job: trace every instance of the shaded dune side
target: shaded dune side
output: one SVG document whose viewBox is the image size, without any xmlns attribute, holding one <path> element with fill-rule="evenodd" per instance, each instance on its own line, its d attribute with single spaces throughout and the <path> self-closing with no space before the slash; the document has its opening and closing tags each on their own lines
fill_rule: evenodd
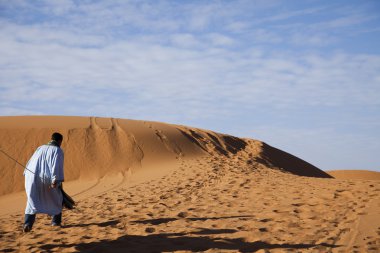
<svg viewBox="0 0 380 253">
<path fill-rule="evenodd" d="M 216 133 L 211 131 L 196 129 L 185 127 L 176 127 L 188 140 L 196 145 L 200 148 L 207 153 L 212 155 L 215 152 L 221 155 L 227 156 L 230 154 L 235 154 L 239 151 L 244 149 L 247 145 L 247 142 L 242 139 L 233 136 L 221 134 Z"/>
<path fill-rule="evenodd" d="M 266 165 L 268 167 L 273 168 L 277 168 L 284 171 L 297 175 L 311 177 L 329 178 L 333 178 L 332 176 L 321 170 L 309 163 L 297 157 L 286 152 L 273 147 L 265 143 L 262 143 L 260 155 L 256 159 L 256 161 Z"/>
<path fill-rule="evenodd" d="M 206 152 L 210 154 L 214 152 L 227 156 L 238 153 L 240 150 L 244 150 L 252 154 L 253 156 L 252 160 L 247 160 L 248 163 L 258 163 L 263 165 L 268 168 L 277 169 L 297 175 L 310 177 L 331 178 L 333 177 L 309 163 L 297 157 L 262 142 L 249 139 L 243 139 L 228 135 L 224 135 L 205 130 L 200 130 L 196 131 L 193 129 L 184 127 L 179 129 L 190 141 L 194 143 Z"/>
<path fill-rule="evenodd" d="M 90 117 L 36 116 L 29 116 L 25 117 L 0 117 L 0 149 L 22 164 L 26 164 L 36 148 L 49 140 L 52 133 L 56 131 L 61 132 L 64 136 L 63 148 L 65 152 L 65 181 L 80 179 L 99 179 L 108 174 L 123 174 L 133 169 L 143 169 L 147 166 L 154 167 L 157 163 L 172 162 L 181 159 L 209 155 L 222 155 L 231 158 L 236 155 L 248 162 L 260 163 L 268 168 L 279 169 L 301 176 L 324 177 L 332 177 L 308 163 L 298 158 L 259 141 L 244 139 L 211 131 L 183 126 L 154 122 L 121 119 Z M 23 190 L 23 169 L 8 157 L 0 153 L 0 195 L 6 194 Z M 249 158 L 243 154 L 249 154 Z"/>
</svg>

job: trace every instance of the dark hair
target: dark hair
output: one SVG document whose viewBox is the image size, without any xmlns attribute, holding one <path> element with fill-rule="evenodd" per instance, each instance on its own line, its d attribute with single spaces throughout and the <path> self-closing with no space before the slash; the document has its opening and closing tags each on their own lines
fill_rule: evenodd
<svg viewBox="0 0 380 253">
<path fill-rule="evenodd" d="M 63 137 L 60 133 L 56 132 L 52 134 L 51 139 L 58 142 L 58 141 L 62 141 L 63 139 Z"/>
</svg>

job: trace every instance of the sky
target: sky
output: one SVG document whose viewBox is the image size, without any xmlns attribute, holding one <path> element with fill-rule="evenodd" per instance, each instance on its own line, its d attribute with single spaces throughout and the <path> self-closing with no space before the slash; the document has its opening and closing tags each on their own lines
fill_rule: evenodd
<svg viewBox="0 0 380 253">
<path fill-rule="evenodd" d="M 304 0 L 180 1 L 85 1 L 58 0 L 42 1 L 0 0 L 0 115 L 57 115 L 109 117 L 157 121 L 192 126 L 237 136 L 258 139 L 299 157 L 324 170 L 351 169 L 380 170 L 380 1 L 358 0 L 326 1 Z"/>
</svg>

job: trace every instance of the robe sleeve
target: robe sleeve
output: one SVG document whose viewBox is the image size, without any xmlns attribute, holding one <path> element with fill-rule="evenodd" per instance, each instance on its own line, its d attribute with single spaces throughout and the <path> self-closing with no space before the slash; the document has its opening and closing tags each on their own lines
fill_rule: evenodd
<svg viewBox="0 0 380 253">
<path fill-rule="evenodd" d="M 54 157 L 51 172 L 51 182 L 63 182 L 64 180 L 64 171 L 63 167 L 64 159 L 64 154 L 62 150 L 62 149 L 59 148 L 57 151 L 56 156 Z"/>
<path fill-rule="evenodd" d="M 38 152 L 41 147 L 38 147 L 35 152 L 34 152 L 32 156 L 27 163 L 25 168 L 24 169 L 23 175 L 25 176 L 25 174 L 27 171 L 35 173 L 29 168 L 29 166 L 31 162 L 33 158 L 34 160 L 34 158 Z"/>
</svg>

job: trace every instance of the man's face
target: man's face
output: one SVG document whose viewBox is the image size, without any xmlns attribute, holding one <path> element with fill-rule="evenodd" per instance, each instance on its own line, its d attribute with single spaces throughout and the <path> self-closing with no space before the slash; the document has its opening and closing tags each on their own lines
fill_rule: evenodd
<svg viewBox="0 0 380 253">
<path fill-rule="evenodd" d="M 62 142 L 62 140 L 59 140 L 58 143 L 59 146 L 61 146 Z"/>
</svg>

